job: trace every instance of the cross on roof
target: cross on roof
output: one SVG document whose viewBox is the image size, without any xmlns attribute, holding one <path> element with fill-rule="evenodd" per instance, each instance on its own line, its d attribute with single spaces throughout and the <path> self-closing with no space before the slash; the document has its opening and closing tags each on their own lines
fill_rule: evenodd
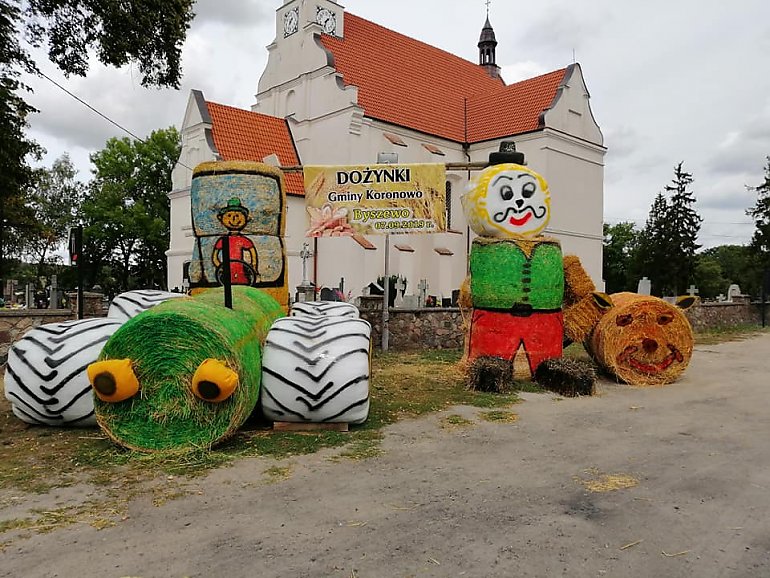
<svg viewBox="0 0 770 578">
<path fill-rule="evenodd" d="M 486 7 L 486 11 L 488 17 L 489 15 L 489 9 L 491 2 L 491 0 L 487 0 L 485 1 Z"/>
</svg>

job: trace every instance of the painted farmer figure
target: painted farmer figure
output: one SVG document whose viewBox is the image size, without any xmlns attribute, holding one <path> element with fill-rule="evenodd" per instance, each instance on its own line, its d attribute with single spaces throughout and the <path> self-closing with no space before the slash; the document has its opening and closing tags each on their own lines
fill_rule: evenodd
<svg viewBox="0 0 770 578">
<path fill-rule="evenodd" d="M 490 165 L 473 180 L 461 201 L 471 229 L 479 235 L 473 242 L 470 258 L 470 274 L 464 286 L 464 303 L 471 305 L 471 321 L 466 340 L 466 355 L 472 387 L 483 389 L 489 387 L 479 381 L 514 379 L 530 379 L 541 362 L 562 355 L 563 328 L 562 303 L 564 292 L 564 273 L 560 241 L 541 235 L 550 218 L 550 193 L 545 178 L 524 166 L 524 154 L 515 152 L 500 152 L 490 154 Z"/>
<path fill-rule="evenodd" d="M 242 205 L 239 198 L 235 197 L 228 200 L 227 205 L 218 211 L 217 218 L 228 231 L 229 243 L 230 270 L 231 284 L 238 285 L 252 285 L 259 279 L 257 253 L 253 241 L 241 233 L 249 221 L 249 210 Z M 216 241 L 212 256 L 212 262 L 216 268 L 218 281 L 222 282 L 222 264 L 223 236 Z"/>
</svg>

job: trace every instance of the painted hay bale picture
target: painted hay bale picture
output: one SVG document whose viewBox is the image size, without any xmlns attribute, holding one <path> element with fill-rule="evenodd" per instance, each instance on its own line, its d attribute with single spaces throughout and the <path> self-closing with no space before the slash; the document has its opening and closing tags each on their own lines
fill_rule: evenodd
<svg viewBox="0 0 770 578">
<path fill-rule="evenodd" d="M 610 295 L 613 307 L 600 319 L 589 338 L 585 341 L 586 349 L 603 370 L 630 385 L 647 386 L 659 386 L 674 382 L 685 370 L 692 356 L 694 340 L 692 328 L 682 310 L 694 305 L 695 298 L 683 297 L 674 305 L 656 297 L 624 292 Z"/>
<path fill-rule="evenodd" d="M 263 289 L 272 296 L 283 306 L 288 308 L 288 294 L 284 236 L 286 216 L 285 187 L 283 173 L 278 169 L 262 163 L 247 161 L 204 162 L 194 169 L 190 195 L 194 237 L 193 254 L 189 272 L 191 287 L 194 293 L 201 288 L 221 286 L 224 282 L 225 268 L 223 253 L 227 244 L 230 264 L 230 283 Z"/>
<path fill-rule="evenodd" d="M 98 424 L 113 441 L 127 448 L 145 451 L 183 451 L 198 448 L 208 448 L 234 434 L 254 410 L 258 400 L 261 377 L 262 344 L 273 321 L 284 315 L 281 306 L 265 292 L 245 286 L 233 286 L 233 310 L 223 307 L 223 289 L 212 289 L 191 297 L 167 301 L 126 322 L 106 343 L 98 361 L 87 368 L 95 396 L 95 410 Z"/>
<path fill-rule="evenodd" d="M 123 321 L 109 318 L 96 318 L 45 324 L 32 329 L 10 347 L 4 378 L 4 394 L 11 404 L 12 412 L 24 422 L 35 425 L 62 426 L 96 426 L 93 397 L 86 372 L 87 367 L 96 360 L 103 346 L 111 335 L 122 325 Z"/>
<path fill-rule="evenodd" d="M 369 408 L 369 382 L 371 374 L 371 326 L 367 321 L 357 318 L 314 315 L 282 318 L 275 323 L 268 334 L 264 350 L 261 405 L 264 416 L 273 421 L 309 423 L 334 422 L 358 424 L 367 420 Z"/>
</svg>

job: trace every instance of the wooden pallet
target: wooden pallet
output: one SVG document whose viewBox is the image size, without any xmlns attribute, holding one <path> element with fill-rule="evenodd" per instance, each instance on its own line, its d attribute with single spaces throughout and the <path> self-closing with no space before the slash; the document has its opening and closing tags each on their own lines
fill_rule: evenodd
<svg viewBox="0 0 770 578">
<path fill-rule="evenodd" d="M 310 423 L 284 422 L 278 421 L 273 423 L 273 431 L 301 432 L 326 431 L 331 431 L 348 432 L 349 430 L 348 423 Z"/>
</svg>

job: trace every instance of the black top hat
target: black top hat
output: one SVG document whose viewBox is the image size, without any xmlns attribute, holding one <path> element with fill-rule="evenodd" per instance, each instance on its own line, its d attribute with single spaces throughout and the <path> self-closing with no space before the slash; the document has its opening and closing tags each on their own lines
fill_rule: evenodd
<svg viewBox="0 0 770 578">
<path fill-rule="evenodd" d="M 525 157 L 524 153 L 516 151 L 516 147 L 514 141 L 501 141 L 498 152 L 493 152 L 489 154 L 489 165 L 494 165 L 506 163 L 525 165 Z"/>
</svg>

